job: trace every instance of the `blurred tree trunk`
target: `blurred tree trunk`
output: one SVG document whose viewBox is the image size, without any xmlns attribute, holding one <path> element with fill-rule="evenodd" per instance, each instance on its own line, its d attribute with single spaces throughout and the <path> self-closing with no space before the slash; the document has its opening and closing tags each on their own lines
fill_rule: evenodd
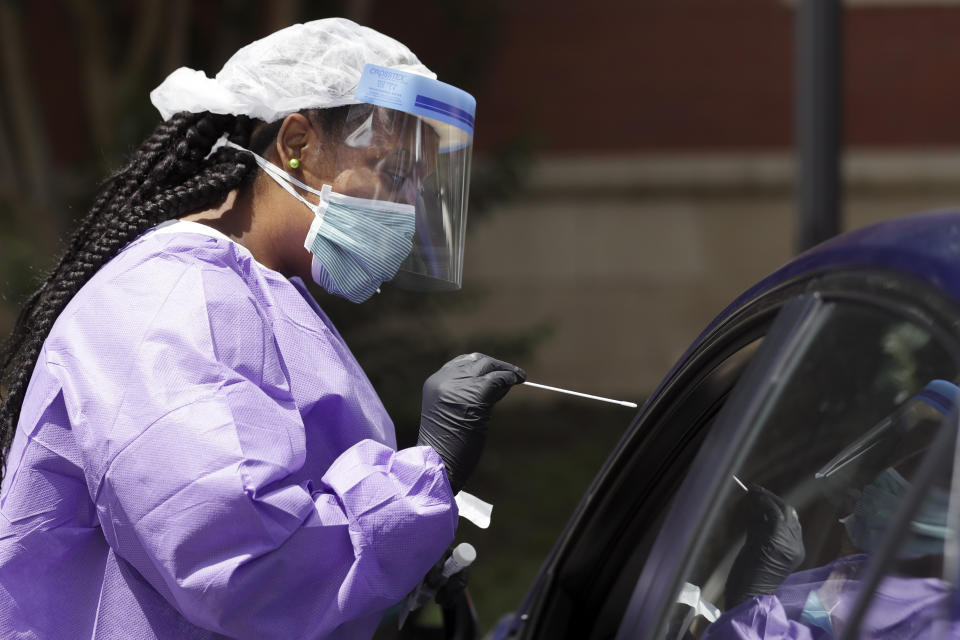
<svg viewBox="0 0 960 640">
<path fill-rule="evenodd" d="M 141 0 L 130 13 L 131 22 L 119 29 L 110 22 L 110 13 L 93 0 L 69 0 L 74 35 L 81 53 L 77 66 L 84 79 L 85 92 L 78 99 L 83 100 L 91 143 L 103 160 L 109 161 L 114 151 L 128 144 L 118 126 L 122 115 L 141 94 L 150 63 L 160 58 L 168 70 L 181 65 L 186 54 L 190 7 L 186 0 Z M 71 193 L 53 163 L 52 141 L 48 138 L 30 75 L 30 47 L 38 45 L 26 38 L 25 3 L 2 0 L 0 4 L 0 55 L 6 91 L 0 105 L 0 194 L 21 233 L 34 236 L 28 239 L 38 255 L 52 256 L 58 247 L 56 243 L 67 231 L 66 203 L 79 194 Z M 120 55 L 112 48 L 118 34 L 126 35 Z M 104 167 L 85 167 L 90 172 Z"/>
<path fill-rule="evenodd" d="M 369 20 L 373 6 L 373 0 L 345 0 L 344 17 L 360 24 L 366 24 Z"/>
<path fill-rule="evenodd" d="M 7 130 L 5 111 L 5 105 L 0 100 L 0 201 L 11 196 L 16 188 L 14 177 L 15 166 L 13 142 Z"/>
<path fill-rule="evenodd" d="M 299 4 L 298 0 L 274 0 L 268 4 L 268 15 L 267 19 L 268 31 L 270 33 L 290 25 L 296 23 L 299 15 Z"/>
<path fill-rule="evenodd" d="M 113 149 L 116 145 L 116 124 L 119 111 L 127 106 L 132 97 L 142 86 L 142 80 L 147 63 L 151 59 L 160 40 L 162 27 L 168 27 L 163 34 L 165 40 L 172 39 L 173 21 L 163 21 L 161 9 L 165 6 L 161 0 L 141 0 L 126 48 L 121 55 L 111 56 L 107 50 L 108 39 L 113 31 L 106 23 L 106 15 L 100 6 L 90 0 L 70 0 L 82 56 L 81 64 L 87 88 L 85 97 L 94 145 L 100 149 Z M 119 60 L 121 64 L 110 65 L 113 58 Z"/>
<path fill-rule="evenodd" d="M 59 219 L 54 212 L 60 201 L 58 192 L 49 185 L 51 175 L 49 145 L 29 79 L 21 12 L 17 2 L 0 2 L 0 51 L 2 55 L 3 73 L 8 87 L 9 121 L 0 117 L 2 152 L 5 177 L 1 182 L 8 182 L 12 188 L 2 194 L 10 203 L 15 227 L 23 229 L 44 229 L 46 233 L 39 239 L 42 248 L 53 248 L 60 228 Z M 1 105 L 0 116 L 7 113 L 7 105 Z"/>
<path fill-rule="evenodd" d="M 166 44 L 162 58 L 162 68 L 170 72 L 183 65 L 186 56 L 189 19 L 190 14 L 188 0 L 170 0 L 167 4 L 169 15 L 168 31 L 164 40 Z"/>
</svg>

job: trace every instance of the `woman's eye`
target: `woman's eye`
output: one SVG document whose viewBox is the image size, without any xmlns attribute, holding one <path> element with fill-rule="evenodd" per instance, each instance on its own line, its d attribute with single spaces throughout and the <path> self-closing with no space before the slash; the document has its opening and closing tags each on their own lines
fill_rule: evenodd
<svg viewBox="0 0 960 640">
<path fill-rule="evenodd" d="M 413 175 L 414 165 L 410 160 L 410 154 L 401 149 L 395 151 L 384 158 L 378 163 L 378 168 L 384 183 L 390 188 L 396 190 L 401 188 Z"/>
<path fill-rule="evenodd" d="M 394 171 L 383 171 L 382 173 L 387 182 L 397 187 L 401 186 L 407 179 L 407 176 L 398 172 Z"/>
</svg>

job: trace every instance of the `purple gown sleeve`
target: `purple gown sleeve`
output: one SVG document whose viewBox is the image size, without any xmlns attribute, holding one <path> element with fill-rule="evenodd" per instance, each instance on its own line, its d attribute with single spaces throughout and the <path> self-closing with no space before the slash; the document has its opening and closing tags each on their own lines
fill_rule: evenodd
<svg viewBox="0 0 960 640">
<path fill-rule="evenodd" d="M 292 480 L 306 456 L 305 425 L 293 399 L 284 366 L 262 306 L 234 285 L 235 274 L 215 267 L 188 267 L 168 283 L 164 272 L 157 273 L 154 284 L 168 292 L 158 304 L 149 295 L 124 301 L 131 311 L 126 323 L 92 332 L 81 311 L 63 320 L 78 327 L 68 348 L 53 352 L 67 382 L 77 437 L 84 447 L 87 478 L 105 537 L 117 555 L 131 565 L 193 624 L 236 638 L 321 638 L 340 626 L 381 611 L 403 598 L 422 578 L 453 539 L 457 513 L 441 461 L 434 451 L 423 446 L 399 451 L 368 439 L 345 447 L 320 478 Z M 310 424 L 313 433 L 323 434 L 324 424 Z M 114 283 L 121 295 L 127 295 L 122 283 Z"/>
<path fill-rule="evenodd" d="M 755 597 L 725 612 L 707 628 L 700 640 L 814 640 L 811 631 L 807 626 L 788 619 L 785 610 L 777 597 L 772 595 L 764 595 Z"/>
</svg>

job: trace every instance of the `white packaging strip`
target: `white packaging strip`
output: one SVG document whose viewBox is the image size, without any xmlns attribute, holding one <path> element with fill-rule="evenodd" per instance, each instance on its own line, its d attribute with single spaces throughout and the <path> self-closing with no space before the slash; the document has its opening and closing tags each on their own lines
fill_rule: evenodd
<svg viewBox="0 0 960 640">
<path fill-rule="evenodd" d="M 692 607 L 694 615 L 706 618 L 708 622 L 715 622 L 722 612 L 716 606 L 702 599 L 701 595 L 701 591 L 698 586 L 688 583 L 684 583 L 677 602 Z"/>
<path fill-rule="evenodd" d="M 493 505 L 486 502 L 462 490 L 454 497 L 461 517 L 465 518 L 480 528 L 485 529 L 490 527 Z"/>
<path fill-rule="evenodd" d="M 685 582 L 677 601 L 678 603 L 686 605 L 690 608 L 683 622 L 678 629 L 676 640 L 683 640 L 684 637 L 689 635 L 688 630 L 695 617 L 702 616 L 712 623 L 719 617 L 721 613 L 719 609 L 710 603 L 702 599 L 701 595 L 701 591 L 698 586 Z"/>
</svg>

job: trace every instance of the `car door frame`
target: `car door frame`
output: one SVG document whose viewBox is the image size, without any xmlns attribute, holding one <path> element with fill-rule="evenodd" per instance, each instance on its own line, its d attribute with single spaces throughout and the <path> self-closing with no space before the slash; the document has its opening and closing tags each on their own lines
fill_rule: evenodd
<svg viewBox="0 0 960 640">
<path fill-rule="evenodd" d="M 724 364 L 741 350 L 765 336 L 774 318 L 786 302 L 794 297 L 816 292 L 826 299 L 840 298 L 867 302 L 909 316 L 924 325 L 949 326 L 948 334 L 954 342 L 960 334 L 960 316 L 956 302 L 939 290 L 918 278 L 882 269 L 862 268 L 838 272 L 822 270 L 799 274 L 732 305 L 696 340 L 640 410 L 590 486 L 545 562 L 517 614 L 496 629 L 494 637 L 529 638 L 550 637 L 543 630 L 550 627 L 549 618 L 564 608 L 555 601 L 559 582 L 589 570 L 589 559 L 597 553 L 584 553 L 593 541 L 605 537 L 595 535 L 598 531 L 628 527 L 629 522 L 663 510 L 672 496 L 668 482 L 659 482 L 656 471 L 645 474 L 640 498 L 627 509 L 636 511 L 632 516 L 620 517 L 618 523 L 600 524 L 611 511 L 625 510 L 617 504 L 626 499 L 625 479 L 638 476 L 629 472 L 642 460 L 656 459 L 664 454 L 664 449 L 683 450 L 709 420 L 692 420 L 686 433 L 671 431 L 679 407 L 687 405 L 690 395 L 705 386 L 720 387 L 715 401 L 722 404 L 743 368 L 724 371 Z M 717 408 L 706 406 L 700 409 L 715 416 Z"/>
<path fill-rule="evenodd" d="M 661 637 L 669 608 L 673 605 L 684 575 L 692 560 L 691 550 L 716 514 L 724 484 L 747 454 L 764 416 L 777 394 L 770 393 L 797 363 L 794 357 L 816 333 L 814 329 L 828 317 L 832 305 L 852 302 L 881 309 L 921 326 L 939 339 L 940 344 L 951 351 L 956 368 L 960 373 L 960 333 L 948 330 L 927 313 L 919 312 L 917 296 L 909 294 L 892 299 L 889 291 L 844 291 L 821 286 L 830 282 L 829 276 L 809 285 L 805 294 L 787 301 L 778 313 L 767 337 L 706 439 L 676 497 L 677 506 L 673 506 L 642 570 L 616 638 L 620 640 Z M 887 545 L 872 565 L 881 571 L 890 564 L 905 527 L 889 532 Z M 918 283 L 929 305 L 933 292 Z M 835 283 L 850 282 L 851 273 L 836 278 Z M 953 305 L 944 300 L 938 311 Z M 950 316 L 955 329 L 957 315 L 955 311 Z M 709 465 L 703 463 L 709 454 Z"/>
</svg>

